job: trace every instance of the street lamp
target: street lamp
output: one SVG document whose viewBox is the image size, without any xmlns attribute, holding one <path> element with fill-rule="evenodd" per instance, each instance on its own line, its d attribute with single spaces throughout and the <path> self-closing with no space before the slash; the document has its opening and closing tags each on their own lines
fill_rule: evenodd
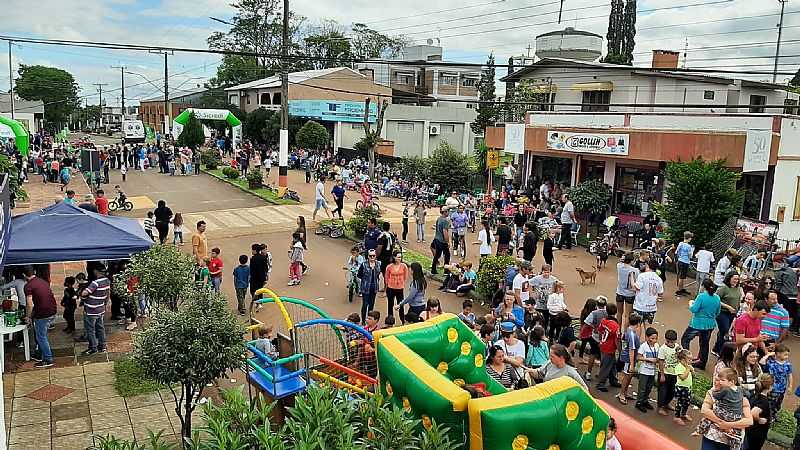
<svg viewBox="0 0 800 450">
<path fill-rule="evenodd" d="M 210 19 L 217 22 L 231 26 L 235 25 L 234 24 L 228 21 L 221 19 L 209 16 L 209 20 Z"/>
</svg>

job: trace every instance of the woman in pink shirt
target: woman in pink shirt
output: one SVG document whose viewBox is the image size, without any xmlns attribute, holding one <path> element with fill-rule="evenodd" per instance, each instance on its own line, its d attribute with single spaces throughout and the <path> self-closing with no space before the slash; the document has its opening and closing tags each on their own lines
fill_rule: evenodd
<svg viewBox="0 0 800 450">
<path fill-rule="evenodd" d="M 393 262 L 386 267 L 385 276 L 386 293 L 388 309 L 388 315 L 393 315 L 394 310 L 395 300 L 399 304 L 404 298 L 404 287 L 409 274 L 409 270 L 405 263 L 402 262 L 402 253 L 398 251 L 393 254 Z M 400 308 L 399 313 L 401 323 L 405 320 L 403 308 Z"/>
</svg>

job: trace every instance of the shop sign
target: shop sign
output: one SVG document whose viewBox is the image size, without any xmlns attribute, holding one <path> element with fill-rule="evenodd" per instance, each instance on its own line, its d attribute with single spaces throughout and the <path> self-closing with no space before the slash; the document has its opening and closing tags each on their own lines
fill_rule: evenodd
<svg viewBox="0 0 800 450">
<path fill-rule="evenodd" d="M 525 139 L 525 124 L 509 124 L 511 123 L 505 125 L 504 142 L 504 152 L 507 153 L 520 155 L 524 153 Z"/>
<path fill-rule="evenodd" d="M 584 153 L 599 154 L 620 155 L 624 156 L 628 154 L 629 135 L 625 134 L 611 134 L 579 133 L 555 131 L 548 131 L 547 138 L 547 149 Z"/>
<path fill-rule="evenodd" d="M 364 117 L 364 102 L 346 101 L 293 100 L 289 100 L 289 113 L 291 116 L 338 122 L 342 122 L 363 123 Z M 375 123 L 377 116 L 377 104 L 373 102 L 369 106 L 368 122 Z"/>
<path fill-rule="evenodd" d="M 769 160 L 772 140 L 772 130 L 747 130 L 745 150 L 742 173 L 768 171 Z"/>
</svg>

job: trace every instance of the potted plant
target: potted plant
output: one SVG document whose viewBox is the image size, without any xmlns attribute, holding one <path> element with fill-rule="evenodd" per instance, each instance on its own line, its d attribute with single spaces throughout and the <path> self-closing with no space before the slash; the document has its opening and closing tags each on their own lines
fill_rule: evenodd
<svg viewBox="0 0 800 450">
<path fill-rule="evenodd" d="M 263 177 L 261 171 L 250 171 L 247 176 L 248 185 L 249 189 L 257 189 L 263 187 Z"/>
</svg>

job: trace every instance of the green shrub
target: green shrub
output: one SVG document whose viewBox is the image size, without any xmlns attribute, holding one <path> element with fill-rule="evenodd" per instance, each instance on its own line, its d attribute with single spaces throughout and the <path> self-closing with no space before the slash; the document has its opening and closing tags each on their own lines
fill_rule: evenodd
<svg viewBox="0 0 800 450">
<path fill-rule="evenodd" d="M 359 208 L 354 211 L 352 216 L 347 223 L 347 227 L 355 233 L 357 237 L 362 237 L 366 232 L 368 219 L 373 218 L 378 219 L 380 216 L 374 208 Z"/>
<path fill-rule="evenodd" d="M 209 149 L 201 152 L 201 161 L 205 168 L 209 170 L 215 170 L 221 165 L 222 161 L 218 150 L 213 149 Z"/>
<path fill-rule="evenodd" d="M 257 170 L 253 170 L 255 171 L 249 171 L 247 175 L 247 180 L 250 185 L 254 185 L 261 186 L 263 183 L 263 176 L 261 172 Z"/>
<path fill-rule="evenodd" d="M 514 264 L 514 258 L 510 256 L 488 256 L 482 261 L 480 269 L 478 272 L 476 286 L 478 293 L 488 299 L 494 294 L 498 284 L 504 281 L 507 269 L 509 266 Z"/>
<path fill-rule="evenodd" d="M 223 175 L 228 178 L 234 180 L 238 179 L 239 177 L 239 171 L 236 169 L 232 167 L 224 167 L 222 170 Z"/>
</svg>

